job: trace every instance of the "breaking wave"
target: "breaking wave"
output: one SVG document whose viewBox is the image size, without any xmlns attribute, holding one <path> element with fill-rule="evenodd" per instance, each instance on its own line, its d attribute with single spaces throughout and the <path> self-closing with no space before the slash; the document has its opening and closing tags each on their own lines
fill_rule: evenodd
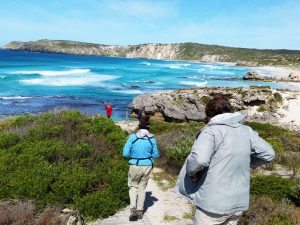
<svg viewBox="0 0 300 225">
<path fill-rule="evenodd" d="M 144 65 L 151 66 L 151 63 L 146 61 L 142 62 L 141 62 L 138 64 Z"/>
<path fill-rule="evenodd" d="M 105 81 L 112 80 L 117 78 L 116 76 L 106 75 L 88 75 L 90 76 L 62 77 L 50 77 L 29 79 L 21 80 L 19 82 L 26 85 L 34 85 L 53 86 L 104 86 L 103 82 Z"/>
<path fill-rule="evenodd" d="M 208 82 L 207 81 L 201 82 L 187 81 L 182 81 L 181 84 L 191 86 L 201 87 L 206 86 Z"/>
<path fill-rule="evenodd" d="M 85 74 L 91 72 L 90 69 L 70 69 L 72 70 L 56 71 L 18 71 L 10 72 L 10 74 L 17 74 L 28 75 L 32 75 L 37 74 L 43 76 L 65 76 L 70 75 Z"/>
<path fill-rule="evenodd" d="M 32 97 L 18 96 L 0 96 L 0 99 L 5 100 L 12 100 L 21 99 L 25 99 L 32 98 Z"/>
</svg>

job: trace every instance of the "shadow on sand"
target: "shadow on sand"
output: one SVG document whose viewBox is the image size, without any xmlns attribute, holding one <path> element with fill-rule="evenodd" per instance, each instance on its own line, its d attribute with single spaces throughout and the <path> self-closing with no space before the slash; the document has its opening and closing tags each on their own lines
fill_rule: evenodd
<svg viewBox="0 0 300 225">
<path fill-rule="evenodd" d="M 158 199 L 152 195 L 152 192 L 146 192 L 146 198 L 144 206 L 144 211 L 146 212 L 148 208 L 154 205 L 154 203 L 158 201 Z"/>
</svg>

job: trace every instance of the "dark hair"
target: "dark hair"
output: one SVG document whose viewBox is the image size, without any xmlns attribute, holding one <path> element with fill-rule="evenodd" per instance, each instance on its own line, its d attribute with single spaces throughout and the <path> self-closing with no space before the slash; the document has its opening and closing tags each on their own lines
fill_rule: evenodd
<svg viewBox="0 0 300 225">
<path fill-rule="evenodd" d="M 139 129 L 145 129 L 149 130 L 150 128 L 150 124 L 149 119 L 151 118 L 147 115 L 145 115 L 141 117 L 139 123 Z"/>
<path fill-rule="evenodd" d="M 209 120 L 213 117 L 220 114 L 227 113 L 232 113 L 233 111 L 233 109 L 229 101 L 224 95 L 218 94 L 217 93 L 207 104 L 205 110 L 207 120 Z"/>
</svg>

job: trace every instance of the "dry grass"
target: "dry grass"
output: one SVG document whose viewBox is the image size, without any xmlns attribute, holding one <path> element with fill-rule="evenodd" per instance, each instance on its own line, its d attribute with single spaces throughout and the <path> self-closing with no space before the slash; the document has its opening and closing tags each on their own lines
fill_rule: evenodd
<svg viewBox="0 0 300 225">
<path fill-rule="evenodd" d="M 66 224 L 66 219 L 64 219 L 61 215 L 60 210 L 57 208 L 46 208 L 39 216 L 35 224 L 38 225 L 61 225 Z"/>
<path fill-rule="evenodd" d="M 8 201 L 4 201 L 0 202 L 0 225 L 61 225 L 66 224 L 67 216 L 63 216 L 60 212 L 60 208 L 47 208 L 40 213 L 36 209 L 35 204 L 30 201 L 23 201 L 12 200 Z"/>
<path fill-rule="evenodd" d="M 270 198 L 266 197 L 251 197 L 250 207 L 244 214 L 242 218 L 239 222 L 239 225 L 249 225 L 247 224 L 256 225 L 273 225 L 277 224 L 288 225 L 296 225 L 300 224 L 300 209 L 286 202 L 274 203 Z"/>
<path fill-rule="evenodd" d="M 7 224 L 19 225 L 32 224 L 33 218 L 34 218 L 35 206 L 32 202 L 28 202 L 10 201 L 0 202 L 0 225 L 9 225 Z"/>
</svg>

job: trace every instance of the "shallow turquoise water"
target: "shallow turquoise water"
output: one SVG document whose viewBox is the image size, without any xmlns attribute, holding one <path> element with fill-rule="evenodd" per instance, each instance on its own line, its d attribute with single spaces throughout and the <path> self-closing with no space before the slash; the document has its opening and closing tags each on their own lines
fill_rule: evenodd
<svg viewBox="0 0 300 225">
<path fill-rule="evenodd" d="M 277 88 L 287 88 L 285 84 L 256 82 L 239 80 L 228 80 L 232 78 L 240 78 L 251 69 L 218 64 L 208 64 L 191 62 L 120 58 L 55 54 L 20 52 L 16 51 L 0 50 L 0 117 L 13 114 L 36 113 L 63 107 L 80 110 L 90 115 L 100 113 L 104 114 L 105 103 L 110 102 L 113 106 L 113 120 L 125 119 L 126 112 L 129 113 L 127 106 L 135 96 L 140 94 L 169 89 L 211 86 L 225 86 L 232 87 L 256 85 L 267 85 Z"/>
</svg>

